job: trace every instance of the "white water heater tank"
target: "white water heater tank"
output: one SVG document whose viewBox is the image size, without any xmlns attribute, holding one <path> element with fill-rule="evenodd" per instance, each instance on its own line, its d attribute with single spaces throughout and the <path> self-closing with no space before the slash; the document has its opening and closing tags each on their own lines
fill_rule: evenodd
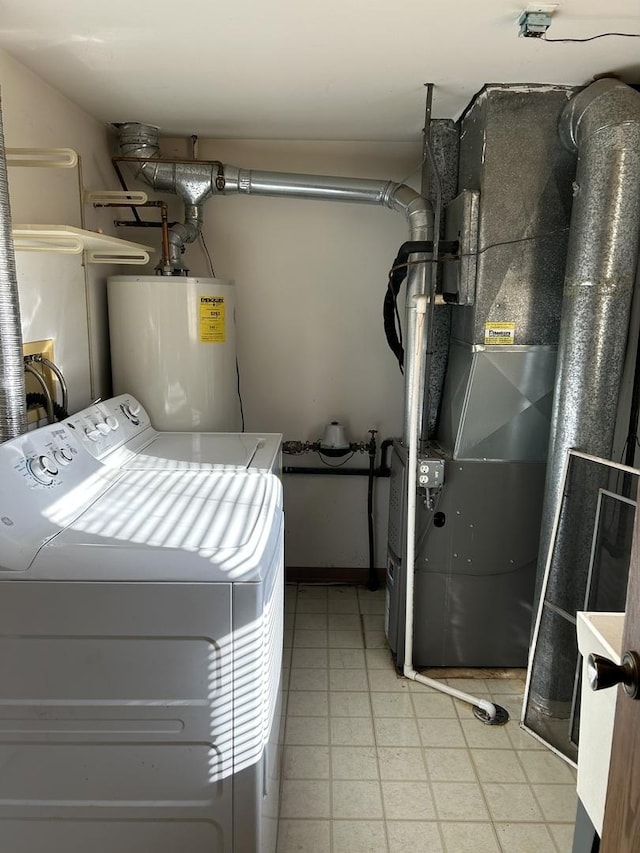
<svg viewBox="0 0 640 853">
<path fill-rule="evenodd" d="M 235 289 L 232 281 L 210 278 L 155 276 L 116 276 L 108 279 L 108 299 L 113 389 L 113 394 L 130 393 L 139 399 L 149 414 L 153 426 L 158 430 L 181 431 L 237 431 L 240 427 L 240 411 L 236 368 Z"/>
</svg>

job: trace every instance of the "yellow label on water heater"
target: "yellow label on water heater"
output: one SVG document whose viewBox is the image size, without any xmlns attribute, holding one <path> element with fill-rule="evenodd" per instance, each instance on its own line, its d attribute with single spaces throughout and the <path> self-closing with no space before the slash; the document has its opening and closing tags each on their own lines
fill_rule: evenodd
<svg viewBox="0 0 640 853">
<path fill-rule="evenodd" d="M 484 345 L 514 345 L 515 341 L 515 328 L 516 324 L 513 322 L 488 322 L 485 324 Z"/>
<path fill-rule="evenodd" d="M 205 343 L 220 343 L 225 342 L 226 338 L 225 307 L 225 298 L 222 296 L 215 296 L 209 297 L 201 296 L 199 299 L 199 330 L 200 342 Z"/>
</svg>

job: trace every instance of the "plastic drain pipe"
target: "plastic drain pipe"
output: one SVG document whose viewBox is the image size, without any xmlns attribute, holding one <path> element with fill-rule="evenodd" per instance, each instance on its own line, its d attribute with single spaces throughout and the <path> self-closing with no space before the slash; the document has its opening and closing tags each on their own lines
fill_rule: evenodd
<svg viewBox="0 0 640 853">
<path fill-rule="evenodd" d="M 427 296 L 420 295 L 415 298 L 416 317 L 413 355 L 415 367 L 410 388 L 409 409 L 409 442 L 407 488 L 407 521 L 406 528 L 407 542 L 406 553 L 405 650 L 403 670 L 404 676 L 474 706 L 474 714 L 485 724 L 499 724 L 507 722 L 508 716 L 506 710 L 488 701 L 480 699 L 420 674 L 413 667 L 414 589 L 415 555 L 415 531 L 417 484 L 417 469 L 418 431 L 421 408 L 420 400 L 423 377 L 423 368 L 425 357 L 425 324 L 428 302 Z"/>
</svg>

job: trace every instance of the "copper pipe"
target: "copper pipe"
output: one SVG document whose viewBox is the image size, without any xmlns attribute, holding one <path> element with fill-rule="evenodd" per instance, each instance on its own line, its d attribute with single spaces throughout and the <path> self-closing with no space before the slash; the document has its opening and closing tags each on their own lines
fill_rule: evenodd
<svg viewBox="0 0 640 853">
<path fill-rule="evenodd" d="M 123 191 L 128 192 L 128 188 L 124 177 L 116 161 L 112 157 L 112 164 L 117 175 L 120 184 Z M 138 213 L 135 206 L 131 205 L 131 210 L 135 220 L 139 222 L 141 221 Z"/>
<path fill-rule="evenodd" d="M 161 215 L 162 243 L 162 268 L 167 269 L 170 267 L 169 244 L 168 206 L 166 202 L 159 200 L 153 200 L 138 204 L 112 202 L 98 203 L 94 203 L 94 208 L 110 207 L 114 208 L 131 207 L 134 211 L 139 207 L 160 207 Z M 137 222 L 141 222 L 140 218 L 136 216 Z"/>
</svg>

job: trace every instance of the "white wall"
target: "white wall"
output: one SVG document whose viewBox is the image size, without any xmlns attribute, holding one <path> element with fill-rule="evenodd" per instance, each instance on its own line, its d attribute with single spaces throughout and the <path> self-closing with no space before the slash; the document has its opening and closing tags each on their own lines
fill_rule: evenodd
<svg viewBox="0 0 640 853">
<path fill-rule="evenodd" d="M 352 441 L 367 440 L 369 428 L 377 429 L 380 440 L 400 434 L 403 384 L 398 366 L 383 337 L 382 308 L 388 272 L 400 244 L 408 238 L 405 219 L 387 209 L 350 204 L 239 196 L 211 199 L 204 207 L 204 234 L 218 276 L 236 279 L 238 350 L 247 430 L 281 431 L 286 439 L 317 440 L 330 419 L 345 423 Z M 309 477 L 285 476 L 287 565 L 294 566 L 367 567 L 366 478 Z M 336 142 L 332 143 L 214 140 L 200 140 L 198 156 L 249 168 L 386 179 L 401 181 L 411 174 L 419 181 L 420 144 Z M 384 566 L 388 480 L 377 480 L 377 563 Z M 200 246 L 191 246 L 186 256 L 193 275 L 208 275 L 206 261 Z M 183 140 L 161 140 L 164 155 L 187 157 L 190 152 Z M 298 460 L 305 464 L 321 464 L 314 454 Z M 181 205 L 172 204 L 171 217 L 181 217 Z M 354 463 L 367 466 L 367 456 L 359 454 Z"/>
<path fill-rule="evenodd" d="M 70 409 L 76 410 L 88 404 L 92 397 L 108 393 L 110 382 L 107 338 L 105 278 L 111 268 L 89 264 L 86 277 L 81 255 L 17 252 L 16 261 L 24 342 L 53 337 L 55 359 L 63 371 L 69 387 Z M 88 188 L 114 188 L 116 184 L 109 158 L 107 129 L 6 53 L 0 50 L 0 91 L 6 147 L 69 147 L 80 154 L 83 185 Z M 64 169 L 8 167 L 12 223 L 82 225 L 79 169 Z M 113 214 L 87 206 L 85 210 L 87 228 L 109 230 Z M 90 307 L 91 322 L 87 323 L 87 302 Z"/>
</svg>

